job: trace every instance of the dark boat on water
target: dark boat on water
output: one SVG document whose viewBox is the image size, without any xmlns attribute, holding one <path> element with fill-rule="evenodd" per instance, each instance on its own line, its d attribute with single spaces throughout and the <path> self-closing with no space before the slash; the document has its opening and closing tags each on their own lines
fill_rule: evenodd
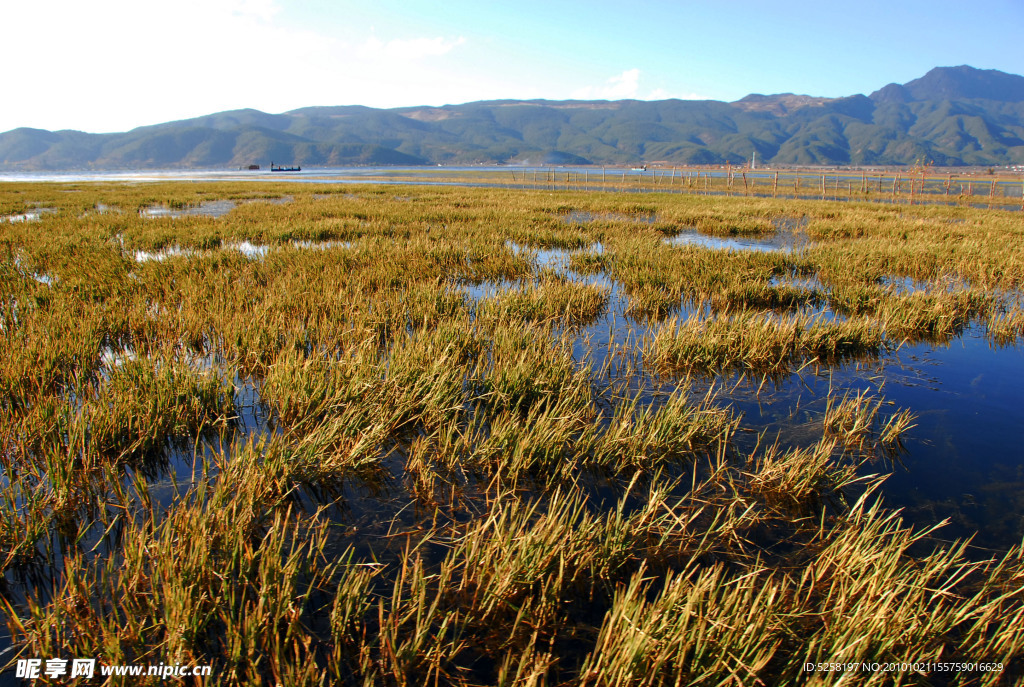
<svg viewBox="0 0 1024 687">
<path fill-rule="evenodd" d="M 273 172 L 297 172 L 301 171 L 301 166 L 289 167 L 275 166 L 272 161 L 270 171 Z"/>
</svg>

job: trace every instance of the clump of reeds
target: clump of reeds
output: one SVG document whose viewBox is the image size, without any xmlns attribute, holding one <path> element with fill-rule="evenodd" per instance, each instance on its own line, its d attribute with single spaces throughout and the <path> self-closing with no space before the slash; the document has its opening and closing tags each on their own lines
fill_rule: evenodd
<svg viewBox="0 0 1024 687">
<path fill-rule="evenodd" d="M 741 312 L 736 314 L 706 318 L 693 315 L 682 321 L 670 321 L 658 330 L 649 344 L 648 357 L 665 370 L 695 370 L 706 372 L 733 369 L 778 373 L 806 360 L 831 361 L 857 355 L 874 355 L 883 349 L 882 333 L 868 322 L 835 322 L 794 314 L 777 317 L 755 312 Z"/>
<path fill-rule="evenodd" d="M 234 409 L 234 388 L 222 375 L 213 370 L 203 370 L 201 363 L 178 356 L 125 359 L 109 371 L 86 397 L 80 415 L 76 416 L 69 431 L 72 435 L 81 434 L 84 442 L 102 453 L 125 457 L 148 454 L 162 447 L 169 438 L 193 436 L 207 428 L 222 426 L 232 418 Z"/>
<path fill-rule="evenodd" d="M 727 446 L 739 423 L 739 419 L 727 409 L 718 406 L 716 391 L 712 388 L 700 399 L 693 401 L 686 388 L 679 388 L 661 404 L 641 405 L 641 393 L 636 394 L 631 400 L 619 403 L 603 431 L 593 433 L 592 444 L 586 447 L 595 463 L 613 470 L 621 470 L 628 466 L 651 470 L 665 462 L 691 459 L 703 451 L 713 454 Z"/>
<path fill-rule="evenodd" d="M 629 290 L 629 303 L 625 314 L 630 317 L 637 318 L 643 318 L 662 319 L 680 308 L 682 296 L 678 290 L 649 285 L 643 285 Z"/>
<path fill-rule="evenodd" d="M 975 316 L 982 314 L 990 307 L 991 298 L 985 294 L 969 291 L 936 294 L 917 292 L 886 301 L 880 309 L 880 316 L 885 324 L 887 336 L 897 340 L 903 339 L 916 340 L 924 338 L 936 340 L 947 340 L 961 332 Z"/>
<path fill-rule="evenodd" d="M 824 424 L 826 432 L 836 437 L 847 447 L 865 448 L 875 434 L 883 447 L 892 447 L 898 444 L 905 432 L 912 428 L 915 415 L 906 409 L 890 415 L 882 426 L 878 427 L 880 412 L 886 401 L 865 389 L 854 393 L 846 392 L 840 400 L 830 393 L 826 401 L 826 408 L 824 414 Z"/>
<path fill-rule="evenodd" d="M 25 615 L 11 613 L 12 628 L 40 655 L 94 655 L 113 663 L 145 662 L 158 656 L 163 663 L 207 663 L 214 660 L 224 682 L 275 680 L 295 684 L 308 684 L 306 673 L 319 674 L 308 643 L 311 614 L 319 610 L 314 599 L 327 585 L 340 564 L 322 558 L 327 533 L 323 523 L 304 526 L 296 515 L 286 510 L 275 513 L 266 510 L 267 481 L 251 454 L 239 454 L 210 490 L 203 486 L 162 521 L 127 522 L 118 556 L 90 558 L 74 553 L 65 565 L 64 579 L 46 606 L 30 597 Z"/>
<path fill-rule="evenodd" d="M 988 335 L 998 346 L 1013 346 L 1020 338 L 1024 337 L 1024 311 L 1016 308 L 1007 312 L 993 313 L 988 316 L 986 323 L 986 328 Z"/>
<path fill-rule="evenodd" d="M 805 289 L 790 285 L 775 285 L 748 281 L 735 286 L 731 286 L 713 294 L 710 300 L 712 307 L 719 311 L 751 309 L 763 309 L 784 310 L 819 304 L 824 300 L 823 294 L 816 289 Z"/>
<path fill-rule="evenodd" d="M 558 321 L 572 324 L 591 323 L 603 311 L 608 299 L 608 290 L 594 285 L 576 283 L 555 279 L 548 279 L 538 283 L 511 289 L 482 300 L 477 304 L 477 317 L 489 319 L 513 318 L 528 321 Z"/>
</svg>

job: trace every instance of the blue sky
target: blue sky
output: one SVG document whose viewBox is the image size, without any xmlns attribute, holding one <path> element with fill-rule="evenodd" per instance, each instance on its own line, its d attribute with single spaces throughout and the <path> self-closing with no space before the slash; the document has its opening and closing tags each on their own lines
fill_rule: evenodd
<svg viewBox="0 0 1024 687">
<path fill-rule="evenodd" d="M 891 82 L 908 82 L 934 67 L 964 64 L 1024 75 L 1024 1 L 992 0 L 982 5 L 935 1 L 831 3 L 827 0 L 658 2 L 639 0 L 468 2 L 281 0 L 99 0 L 6 2 L 0 12 L 7 56 L 3 79 L 7 96 L 0 112 L 0 132 L 21 126 L 106 132 L 244 107 L 277 113 L 305 106 L 359 104 L 380 107 L 445 104 L 497 98 L 593 99 L 664 98 L 736 100 L 751 92 L 839 96 L 871 92 Z"/>
</svg>

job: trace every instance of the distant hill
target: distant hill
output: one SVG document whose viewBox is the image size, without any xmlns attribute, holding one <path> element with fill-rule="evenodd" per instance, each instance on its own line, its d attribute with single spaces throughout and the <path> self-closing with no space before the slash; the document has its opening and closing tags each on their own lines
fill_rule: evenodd
<svg viewBox="0 0 1024 687">
<path fill-rule="evenodd" d="M 871 99 L 879 102 L 896 99 L 900 102 L 962 100 L 988 100 L 1004 102 L 1024 102 L 1024 78 L 996 70 L 981 70 L 966 66 L 934 68 L 921 78 L 913 80 L 903 85 L 891 84 L 871 95 Z"/>
<path fill-rule="evenodd" d="M 838 165 L 905 165 L 929 161 L 941 166 L 1024 164 L 1024 76 L 962 66 L 937 68 L 906 84 L 890 84 L 869 95 L 829 98 L 790 94 L 751 95 L 732 103 L 712 101 L 596 101 L 498 100 L 444 106 L 379 109 L 360 106 L 311 107 L 274 115 L 250 109 L 225 112 L 110 135 L 22 128 L 0 134 L 0 170 L 21 170 L 180 168 L 226 168 L 278 164 L 312 166 L 462 164 L 487 163 L 547 165 L 576 164 L 630 164 L 660 161 L 670 164 L 743 164 L 756 150 L 758 161 L 767 164 Z"/>
</svg>

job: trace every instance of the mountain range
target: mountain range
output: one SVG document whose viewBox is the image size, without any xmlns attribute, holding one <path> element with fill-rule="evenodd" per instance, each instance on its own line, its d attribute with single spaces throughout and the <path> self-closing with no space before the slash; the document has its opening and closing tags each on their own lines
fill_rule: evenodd
<svg viewBox="0 0 1024 687">
<path fill-rule="evenodd" d="M 757 162 L 769 165 L 908 165 L 929 162 L 939 166 L 1024 164 L 1024 76 L 960 66 L 936 68 L 906 84 L 889 84 L 869 95 L 829 98 L 790 94 L 750 95 L 735 102 L 674 100 L 650 101 L 499 100 L 433 107 L 373 108 L 360 106 L 310 107 L 275 115 L 248 108 L 138 128 L 124 133 L 99 134 L 20 128 L 0 134 L 0 171 L 174 168 L 237 168 L 271 163 L 312 166 L 460 164 L 607 165 L 658 162 L 669 164 L 743 164 L 756 152 Z"/>
</svg>

